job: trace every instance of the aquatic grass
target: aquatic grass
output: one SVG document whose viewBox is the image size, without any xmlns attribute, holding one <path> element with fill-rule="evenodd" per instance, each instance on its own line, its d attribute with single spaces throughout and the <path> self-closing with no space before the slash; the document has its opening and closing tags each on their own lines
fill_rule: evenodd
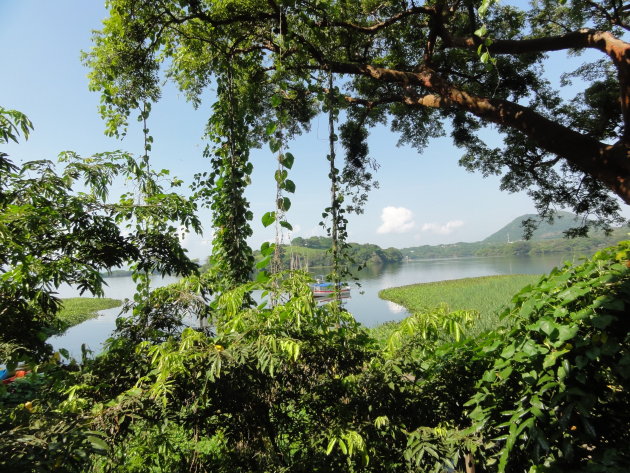
<svg viewBox="0 0 630 473">
<path fill-rule="evenodd" d="M 495 328 L 503 322 L 499 318 L 499 313 L 510 303 L 512 296 L 528 284 L 532 284 L 539 280 L 540 275 L 522 274 L 515 275 L 504 275 L 469 278 L 417 284 L 386 289 L 379 292 L 379 297 L 394 302 L 403 306 L 411 313 L 426 311 L 445 303 L 452 310 L 475 310 L 479 312 L 480 316 L 470 333 L 472 335 Z"/>
<path fill-rule="evenodd" d="M 89 298 L 79 297 L 75 298 L 62 299 L 63 306 L 57 317 L 60 324 L 59 333 L 63 332 L 69 328 L 79 324 L 87 320 L 97 317 L 99 311 L 120 306 L 122 302 L 121 300 L 106 298 Z"/>
</svg>

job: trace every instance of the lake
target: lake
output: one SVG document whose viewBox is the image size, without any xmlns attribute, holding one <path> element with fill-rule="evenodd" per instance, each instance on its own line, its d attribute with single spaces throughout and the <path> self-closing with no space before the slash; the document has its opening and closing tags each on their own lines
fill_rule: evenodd
<svg viewBox="0 0 630 473">
<path fill-rule="evenodd" d="M 355 317 L 358 321 L 367 326 L 374 326 L 388 321 L 399 320 L 408 315 L 404 308 L 396 304 L 380 299 L 377 294 L 380 290 L 392 287 L 418 283 L 483 276 L 510 274 L 543 274 L 573 257 L 569 255 L 546 255 L 523 257 L 494 257 L 420 260 L 394 265 L 368 267 L 357 274 L 360 286 L 351 285 L 351 297 L 344 299 L 345 306 Z M 74 357 L 80 358 L 81 352 L 80 345 L 84 343 L 97 354 L 102 348 L 103 342 L 108 338 L 115 327 L 115 321 L 120 312 L 120 307 L 101 311 L 100 316 L 71 328 L 62 335 L 53 337 L 49 341 L 55 349 L 67 348 Z M 130 277 L 115 277 L 106 279 L 105 297 L 119 299 L 132 298 L 136 288 Z M 78 296 L 77 291 L 70 287 L 61 287 L 58 296 L 65 298 Z M 156 278 L 153 283 L 155 287 L 174 282 L 178 279 L 174 277 Z"/>
</svg>

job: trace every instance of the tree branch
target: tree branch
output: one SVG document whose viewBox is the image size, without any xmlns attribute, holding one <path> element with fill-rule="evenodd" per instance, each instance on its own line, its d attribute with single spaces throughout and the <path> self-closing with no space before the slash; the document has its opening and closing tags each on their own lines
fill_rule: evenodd
<svg viewBox="0 0 630 473">
<path fill-rule="evenodd" d="M 432 15 L 436 13 L 434 8 L 414 6 L 378 23 L 370 25 L 360 25 L 341 21 L 323 22 L 315 22 L 314 24 L 319 27 L 332 26 L 342 27 L 363 33 L 369 34 L 373 34 L 398 22 L 407 17 L 419 14 L 427 14 Z"/>
<path fill-rule="evenodd" d="M 608 55 L 617 69 L 620 86 L 620 93 L 622 113 L 624 120 L 624 131 L 623 140 L 626 146 L 630 146 L 630 44 L 616 37 L 609 32 L 605 32 L 588 29 L 582 29 L 563 35 L 540 38 L 513 40 L 495 40 L 488 47 L 490 54 L 518 54 L 538 52 L 546 52 L 573 49 L 596 49 Z M 477 49 L 480 40 L 474 37 L 451 37 L 447 35 L 443 37 L 447 47 L 456 47 L 468 49 Z"/>
<path fill-rule="evenodd" d="M 619 26 L 629 31 L 630 31 L 630 26 L 624 22 L 621 12 L 623 12 L 623 8 L 630 8 L 626 5 L 625 7 L 621 6 L 620 8 L 614 8 L 614 14 L 612 15 L 602 6 L 593 1 L 589 0 L 587 2 L 594 10 L 598 11 L 602 15 L 613 25 Z"/>
<path fill-rule="evenodd" d="M 547 118 L 531 109 L 506 100 L 478 97 L 455 87 L 444 80 L 428 67 L 424 67 L 418 72 L 410 72 L 388 69 L 365 64 L 339 63 L 334 62 L 324 67 L 330 67 L 333 72 L 367 76 L 377 80 L 399 84 L 404 87 L 419 86 L 432 92 L 436 95 L 426 95 L 417 99 L 419 105 L 435 107 L 457 107 L 487 121 L 519 130 L 535 142 L 541 148 L 565 159 L 576 168 L 597 178 L 630 205 L 630 150 L 625 144 L 611 145 L 604 144 Z"/>
</svg>

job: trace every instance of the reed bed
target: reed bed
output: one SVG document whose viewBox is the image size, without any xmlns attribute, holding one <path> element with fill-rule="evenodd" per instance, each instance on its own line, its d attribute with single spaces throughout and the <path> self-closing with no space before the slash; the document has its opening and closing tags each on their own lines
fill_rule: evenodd
<svg viewBox="0 0 630 473">
<path fill-rule="evenodd" d="M 474 310 L 479 312 L 479 318 L 470 334 L 472 334 L 495 328 L 503 322 L 499 319 L 499 315 L 509 304 L 514 294 L 524 287 L 538 281 L 540 275 L 519 274 L 511 275 L 487 276 L 417 284 L 386 289 L 379 292 L 379 297 L 394 302 L 403 306 L 411 313 L 423 312 L 446 303 L 450 310 Z"/>
<path fill-rule="evenodd" d="M 117 299 L 103 298 L 91 298 L 80 297 L 76 298 L 62 299 L 63 306 L 57 317 L 61 323 L 61 330 L 64 331 L 71 327 L 98 316 L 98 311 L 120 306 L 123 302 Z"/>
</svg>

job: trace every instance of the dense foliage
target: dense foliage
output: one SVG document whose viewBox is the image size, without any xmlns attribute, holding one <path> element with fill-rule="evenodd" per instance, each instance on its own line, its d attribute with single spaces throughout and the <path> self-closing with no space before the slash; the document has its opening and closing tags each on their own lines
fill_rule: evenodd
<svg viewBox="0 0 630 473">
<path fill-rule="evenodd" d="M 82 366 L 59 367 L 54 360 L 37 368 L 39 372 L 13 383 L 2 399 L 3 439 L 0 458 L 23 471 L 63 466 L 64 471 L 437 471 L 449 466 L 464 470 L 464 458 L 486 471 L 624 471 L 630 466 L 626 450 L 630 403 L 628 392 L 630 349 L 626 316 L 630 298 L 630 242 L 625 242 L 576 267 L 567 266 L 529 286 L 515 297 L 507 327 L 467 339 L 466 334 L 475 317 L 474 312 L 439 309 L 417 312 L 391 330 L 380 344 L 348 314 L 330 305 L 315 305 L 304 274 L 278 274 L 266 283 L 251 283 L 221 295 L 210 313 L 212 332 L 182 327 L 176 323 L 183 312 L 199 304 L 198 286 L 204 281 L 194 278 L 157 291 L 127 324 L 122 322 L 106 353 L 93 360 L 85 359 Z M 242 309 L 245 296 L 254 288 L 274 293 L 277 303 Z"/>
<path fill-rule="evenodd" d="M 0 254 L 0 318 L 2 325 L 0 336 L 0 354 L 3 361 L 45 356 L 49 349 L 43 340 L 58 321 L 55 316 L 62 306 L 55 292 L 63 283 L 75 286 L 83 293 L 87 291 L 95 295 L 102 295 L 103 277 L 99 272 L 131 263 L 138 271 L 146 273 L 191 274 L 198 268 L 188 259 L 178 240 L 176 223 L 199 230 L 200 224 L 194 213 L 195 204 L 173 192 L 168 192 L 155 180 L 164 178 L 168 172 L 154 173 L 129 155 L 119 152 L 96 154 L 84 159 L 71 152 L 65 152 L 59 157 L 65 168 L 58 174 L 52 161 L 45 160 L 28 162 L 18 168 L 4 153 L 0 154 Z M 20 131 L 26 138 L 33 127 L 22 113 L 0 108 L 0 144 L 13 140 L 17 142 Z M 108 190 L 115 176 L 131 178 L 142 191 L 143 201 L 137 204 L 133 195 L 122 195 L 119 202 L 108 202 Z M 85 187 L 85 191 L 75 191 L 80 183 Z"/>
<path fill-rule="evenodd" d="M 465 469 L 473 464 L 488 471 L 626 471 L 630 462 L 625 450 L 629 412 L 630 346 L 626 316 L 630 299 L 630 241 L 599 253 L 581 266 L 561 268 L 515 296 L 504 327 L 467 338 L 478 314 L 468 310 L 449 311 L 446 306 L 418 311 L 388 331 L 386 339 L 376 339 L 335 303 L 321 306 L 314 301 L 306 275 L 278 273 L 261 282 L 239 285 L 215 298 L 216 274 L 189 277 L 167 288 L 148 291 L 150 246 L 134 247 L 139 291 L 103 355 L 91 360 L 85 352 L 80 364 L 61 365 L 59 354 L 45 360 L 40 349 L 14 334 L 18 349 L 6 350 L 2 359 L 11 362 L 40 354 L 30 373 L 0 388 L 1 461 L 9 471 L 318 471 L 439 471 L 446 468 Z M 5 160 L 10 178 L 3 190 L 3 224 L 18 237 L 26 222 L 15 195 L 45 196 L 47 179 L 28 181 Z M 143 205 L 132 204 L 125 195 L 113 210 L 136 211 L 138 233 L 165 228 L 152 208 L 151 192 L 145 192 Z M 30 274 L 44 296 L 54 301 L 55 274 L 39 270 Z M 12 278 L 25 264 L 6 259 L 2 281 L 9 288 L 20 288 L 19 279 Z M 174 253 L 160 252 L 160 264 L 195 269 L 194 263 L 176 258 L 183 253 L 174 246 Z M 54 201 L 26 212 L 28 219 L 62 211 Z M 24 259 L 43 242 L 14 238 L 26 246 L 7 257 Z M 92 193 L 73 196 L 69 188 L 57 193 L 64 205 L 72 198 L 95 202 Z M 201 317 L 209 328 L 184 328 L 184 316 Z M 169 209 L 167 195 L 159 193 L 155 209 Z M 263 303 L 251 305 L 250 292 L 263 290 Z M 84 257 L 91 274 L 99 275 L 92 260 L 89 251 Z M 44 319 L 30 318 L 33 329 L 42 330 Z M 108 204 L 101 203 L 95 216 L 107 215 Z M 32 225 L 32 231 L 47 231 L 47 226 Z M 93 157 L 85 165 L 102 163 Z M 53 247 L 55 257 L 65 254 Z"/>
<path fill-rule="evenodd" d="M 628 28 L 628 8 L 616 0 L 535 2 L 526 10 L 492 1 L 304 0 L 108 0 L 109 16 L 86 57 L 94 89 L 100 90 L 109 134 L 122 134 L 132 112 L 144 122 L 145 154 L 138 159 L 121 152 L 96 154 L 86 159 L 64 152 L 62 170 L 46 160 L 18 166 L 0 152 L 0 360 L 13 372 L 18 362 L 29 362 L 0 388 L 0 468 L 4 471 L 131 472 L 162 471 L 358 472 L 527 471 L 618 472 L 629 471 L 630 375 L 630 241 L 621 242 L 578 266 L 564 266 L 517 293 L 502 326 L 471 337 L 479 314 L 469 308 L 427 307 L 374 336 L 337 303 L 316 304 L 305 272 L 281 272 L 277 264 L 281 246 L 264 243 L 256 282 L 248 282 L 255 262 L 249 245 L 251 211 L 243 193 L 252 176 L 250 149 L 266 142 L 275 158 L 276 207 L 263 215 L 263 225 L 292 229 L 286 218 L 296 186 L 288 176 L 295 158 L 286 149 L 289 139 L 304 130 L 318 111 L 328 113 L 331 200 L 322 213 L 331 242 L 335 279 L 348 267 L 347 211 L 361 211 L 374 166 L 366 142 L 369 128 L 387 120 L 403 141 L 421 149 L 429 138 L 448 132 L 465 151 L 461 164 L 486 174 L 503 173 L 502 188 L 511 191 L 528 189 L 544 217 L 557 205 L 596 215 L 604 226 L 619 219 L 616 196 L 630 204 L 628 150 L 630 146 L 630 45 L 618 38 Z M 192 200 L 161 186 L 169 172 L 150 169 L 147 119 L 164 79 L 173 80 L 195 105 L 200 105 L 210 84 L 217 90 L 207 127 L 209 170 L 196 175 Z M 102 355 L 64 362 L 43 340 L 44 328 L 55 323 L 60 304 L 54 292 L 64 282 L 98 295 L 102 292 L 102 271 L 128 264 L 139 287 Z M 602 59 L 563 76 L 563 84 L 579 77 L 587 83 L 573 99 L 563 99 L 541 72 L 547 51 L 595 49 Z M 211 208 L 214 237 L 211 270 L 201 275 L 180 246 L 178 229 L 200 230 L 196 202 Z M 0 108 L 0 144 L 28 135 L 32 127 L 24 114 Z M 110 203 L 107 190 L 117 175 L 133 182 L 137 190 Z M 492 149 L 481 140 L 483 124 L 493 123 L 505 138 L 503 149 Z M 172 286 L 149 290 L 152 272 L 187 275 Z M 337 130 L 347 154 L 345 167 L 339 170 L 335 157 Z"/>
<path fill-rule="evenodd" d="M 512 329 L 482 346 L 481 357 L 494 360 L 492 365 L 478 382 L 478 391 L 468 404 L 473 410 L 469 413 L 477 431 L 500 440 L 495 448 L 499 469 L 516 470 L 520 465 L 535 464 L 542 470 L 577 471 L 586 467 L 590 471 L 626 471 L 630 465 L 630 456 L 627 451 L 630 377 L 630 340 L 628 318 L 630 299 L 630 242 L 626 241 L 616 247 L 600 252 L 584 264 L 553 271 L 536 285 L 527 287 L 514 297 L 515 307 L 505 315 L 516 319 Z"/>
</svg>

